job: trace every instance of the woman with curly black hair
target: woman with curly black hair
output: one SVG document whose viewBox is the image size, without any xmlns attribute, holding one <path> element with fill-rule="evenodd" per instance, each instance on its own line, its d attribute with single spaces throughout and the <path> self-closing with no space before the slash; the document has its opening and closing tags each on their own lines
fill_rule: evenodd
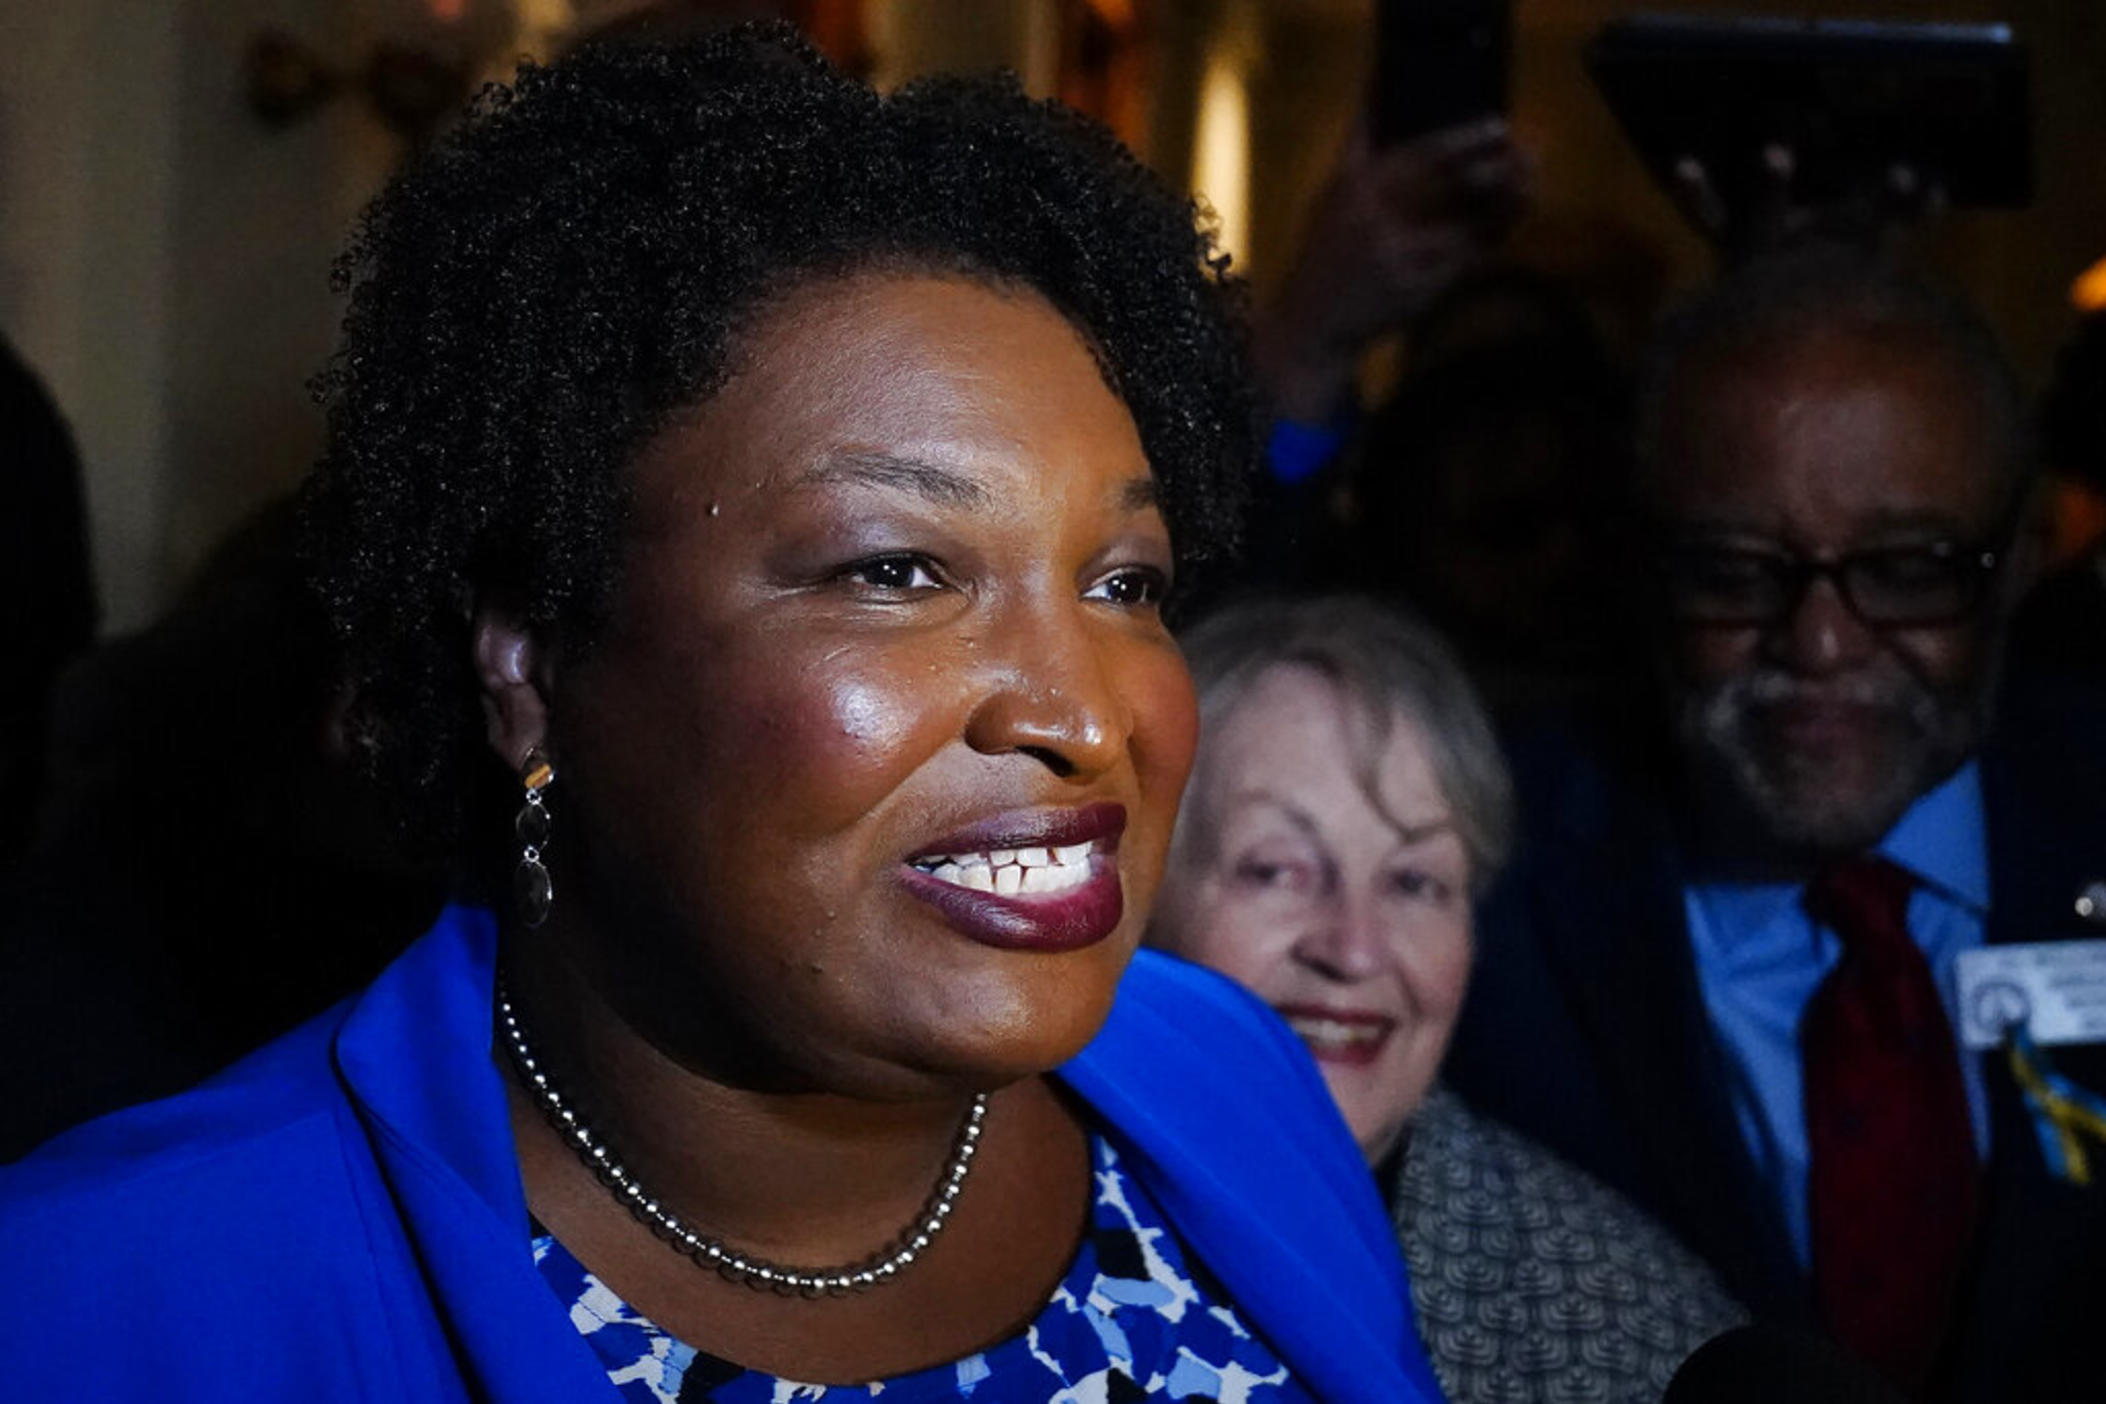
<svg viewBox="0 0 2106 1404">
<path fill-rule="evenodd" d="M 836 75 L 785 31 L 742 31 L 687 48 L 611 47 L 523 73 L 380 198 L 342 268 L 351 296 L 343 347 L 323 379 L 331 440 L 305 502 L 319 585 L 350 663 L 359 745 L 404 812 L 457 854 L 464 899 L 366 991 L 195 1092 L 80 1129 L 0 1177 L 0 1364 L 15 1398 L 581 1399 L 1412 1400 L 1438 1398 L 1406 1314 L 1402 1269 L 1356 1149 L 1291 1034 L 1225 982 L 1135 949 L 1194 746 L 1194 703 L 1162 609 L 1229 544 L 1255 436 L 1221 260 L 1191 218 L 1102 133 L 1003 84 L 938 82 L 884 99 Z"/>
</svg>

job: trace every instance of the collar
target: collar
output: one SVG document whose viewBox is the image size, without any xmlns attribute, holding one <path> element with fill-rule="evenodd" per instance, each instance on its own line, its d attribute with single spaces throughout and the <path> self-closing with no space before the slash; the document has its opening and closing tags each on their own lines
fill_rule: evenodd
<svg viewBox="0 0 2106 1404">
<path fill-rule="evenodd" d="M 1991 904 L 1988 852 L 1979 763 L 1971 759 L 1940 784 L 1919 798 L 1900 818 L 1874 851 L 1905 869 L 1923 885 L 1981 917 Z"/>
<path fill-rule="evenodd" d="M 1989 862 L 1979 762 L 1972 760 L 1916 800 L 1872 850 L 1907 870 L 1925 889 L 1981 918 L 1987 914 L 1990 893 Z M 1805 931 L 1801 882 L 1748 882 L 1715 880 L 1690 883 L 1686 894 L 1708 918 L 1689 923 L 1701 958 L 1737 964 L 1774 955 L 1778 933 Z"/>
</svg>

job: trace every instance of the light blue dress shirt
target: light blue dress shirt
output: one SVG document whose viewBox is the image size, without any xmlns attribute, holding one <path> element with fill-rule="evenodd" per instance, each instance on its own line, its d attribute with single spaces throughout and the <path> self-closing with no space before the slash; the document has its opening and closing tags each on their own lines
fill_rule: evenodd
<svg viewBox="0 0 2106 1404">
<path fill-rule="evenodd" d="M 1709 883 L 1685 887 L 1684 902 L 1701 993 L 1726 1057 L 1737 1120 L 1763 1178 L 1775 1195 L 1802 1267 L 1809 1263 L 1808 1156 L 1797 1033 L 1802 1014 L 1822 980 L 1842 957 L 1835 933 L 1814 923 L 1801 904 L 1802 884 Z M 1982 946 L 1990 889 L 1979 771 L 1972 761 L 1910 807 L 1875 850 L 1919 879 L 1907 913 L 1910 932 L 1925 955 L 1950 1019 L 1956 1019 L 1955 968 L 1958 953 Z M 1962 1066 L 1978 1154 L 1988 1157 L 1988 1118 L 1978 1057 L 1962 1053 Z"/>
</svg>

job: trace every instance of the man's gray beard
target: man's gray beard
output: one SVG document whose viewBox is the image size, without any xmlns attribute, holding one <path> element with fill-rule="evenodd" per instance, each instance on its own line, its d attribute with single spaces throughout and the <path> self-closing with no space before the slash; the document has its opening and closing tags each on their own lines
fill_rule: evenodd
<svg viewBox="0 0 2106 1404">
<path fill-rule="evenodd" d="M 1915 800 L 1951 773 L 1976 745 L 1986 722 L 1988 699 L 1985 688 L 1972 695 L 1935 693 L 1891 659 L 1844 678 L 1812 684 L 1776 668 L 1756 668 L 1702 692 L 1684 692 L 1677 715 L 1680 743 L 1712 796 L 1732 806 L 1728 830 L 1753 830 L 1777 851 L 1827 856 L 1860 851 L 1878 842 Z M 1757 719 L 1766 707 L 1801 700 L 1860 705 L 1878 712 L 1887 722 L 1892 765 L 1856 794 L 1834 789 L 1838 777 L 1820 772 L 1816 759 L 1763 743 Z"/>
</svg>

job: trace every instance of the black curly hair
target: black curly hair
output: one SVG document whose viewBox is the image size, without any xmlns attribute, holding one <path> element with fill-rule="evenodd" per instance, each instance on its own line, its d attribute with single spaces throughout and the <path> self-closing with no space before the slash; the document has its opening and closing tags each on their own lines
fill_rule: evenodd
<svg viewBox="0 0 2106 1404">
<path fill-rule="evenodd" d="M 350 297 L 341 347 L 315 385 L 328 413 L 328 447 L 307 489 L 304 516 L 316 583 L 345 651 L 357 738 L 369 764 L 429 840 L 453 841 L 494 765 L 483 745 L 470 635 L 475 600 L 494 597 L 572 649 L 591 647 L 620 565 L 626 467 L 669 418 L 717 389 L 743 316 L 801 282 L 876 267 L 955 272 L 1035 289 L 1084 332 L 1134 421 L 1160 487 L 1182 579 L 1231 553 L 1258 441 L 1258 416 L 1245 373 L 1238 286 L 1190 203 L 1172 195 L 1101 129 L 1065 108 L 1028 99 L 1011 79 L 934 79 L 885 97 L 837 73 L 788 27 L 760 25 L 677 46 L 596 45 L 481 94 L 463 124 L 395 181 L 367 212 L 335 275 Z"/>
</svg>

